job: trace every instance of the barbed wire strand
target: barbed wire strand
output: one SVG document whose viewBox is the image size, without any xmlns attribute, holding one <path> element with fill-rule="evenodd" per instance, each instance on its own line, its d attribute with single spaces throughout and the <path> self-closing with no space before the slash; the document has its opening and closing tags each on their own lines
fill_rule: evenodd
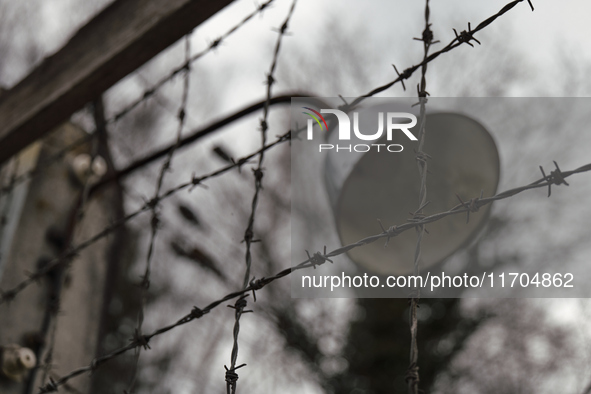
<svg viewBox="0 0 591 394">
<path fill-rule="evenodd" d="M 272 97 L 272 87 L 275 82 L 274 74 L 276 69 L 281 45 L 283 37 L 287 34 L 288 25 L 296 5 L 296 0 L 294 0 L 291 6 L 285 21 L 277 31 L 279 35 L 277 39 L 273 55 L 271 66 L 266 79 L 267 92 L 266 93 L 266 100 L 263 109 L 263 116 L 260 121 L 261 139 L 261 146 L 264 147 L 267 141 L 268 119 L 270 104 Z M 257 169 L 253 169 L 255 190 L 251 206 L 251 211 L 248 222 L 247 228 L 244 235 L 244 241 L 246 244 L 246 270 L 243 283 L 244 287 L 248 286 L 250 277 L 251 261 L 251 245 L 254 240 L 254 224 L 259 195 L 262 188 L 264 154 L 264 150 L 260 152 Z"/>
<path fill-rule="evenodd" d="M 240 328 L 240 319 L 243 313 L 254 312 L 251 310 L 244 310 L 247 305 L 246 299 L 249 294 L 244 294 L 238 298 L 234 305 L 227 305 L 235 310 L 235 321 L 233 331 L 233 343 L 230 368 L 224 365 L 226 371 L 225 376 L 227 394 L 236 394 L 237 382 L 239 377 L 236 370 L 245 366 L 247 364 L 236 365 L 237 361 L 239 347 L 238 343 L 238 339 Z"/>
<path fill-rule="evenodd" d="M 281 26 L 276 30 L 278 34 L 269 71 L 266 76 L 266 100 L 263 109 L 263 115 L 260 121 L 261 143 L 261 148 L 265 147 L 267 143 L 267 138 L 269 115 L 269 111 L 272 98 L 272 88 L 275 82 L 275 71 L 277 67 L 282 42 L 287 33 L 289 22 L 294 12 L 297 0 L 293 0 L 292 4 L 284 21 Z M 246 246 L 245 257 L 245 264 L 246 266 L 243 283 L 243 288 L 248 288 L 252 262 L 252 253 L 251 251 L 252 243 L 257 242 L 254 238 L 254 229 L 255 219 L 260 193 L 263 187 L 263 179 L 264 171 L 263 166 L 265 155 L 265 150 L 261 150 L 258 159 L 257 167 L 253 170 L 255 191 L 252 198 L 251 209 L 243 240 Z M 225 377 L 227 394 L 236 394 L 237 381 L 239 377 L 236 370 L 247 364 L 236 365 L 239 347 L 238 340 L 240 328 L 240 319 L 243 313 L 251 312 L 253 311 L 245 311 L 247 304 L 247 295 L 243 295 L 238 299 L 233 307 L 235 310 L 235 320 L 233 332 L 233 343 L 230 367 L 224 366 L 225 370 Z"/>
<path fill-rule="evenodd" d="M 66 258 L 70 257 L 106 236 L 120 226 L 131 220 L 140 214 L 150 209 L 151 204 L 157 204 L 160 200 L 187 188 L 199 185 L 199 183 L 211 177 L 216 177 L 234 168 L 239 168 L 249 160 L 258 155 L 261 151 L 258 151 L 212 173 L 198 178 L 193 177 L 191 181 L 179 185 L 165 192 L 160 198 L 149 201 L 132 213 L 127 215 L 111 225 L 107 227 L 93 237 L 77 246 L 68 254 Z M 366 98 L 370 97 L 400 82 L 404 85 L 403 81 L 411 76 L 419 67 L 436 59 L 441 53 L 448 52 L 453 49 L 458 47 L 462 43 L 455 43 L 457 37 L 445 48 L 428 56 L 425 60 L 417 65 L 408 68 L 395 80 L 387 84 L 375 89 L 363 96 L 359 96 L 352 103 L 344 105 L 343 109 L 352 108 Z M 43 276 L 47 271 L 43 270 L 43 272 L 34 273 L 26 279 L 10 290 L 2 292 L 0 289 L 0 305 L 12 299 L 19 293 L 34 282 Z M 472 34 L 483 29 L 490 24 L 500 16 L 506 13 L 516 5 L 525 0 L 515 0 L 504 7 L 497 13 L 478 25 L 477 29 L 472 30 Z M 273 143 L 266 146 L 264 150 L 269 149 L 276 145 L 290 140 L 291 136 L 291 132 L 287 132 L 281 136 Z M 60 264 L 60 260 L 56 260 L 49 265 L 50 269 Z"/>
<path fill-rule="evenodd" d="M 228 301 L 246 294 L 260 290 L 269 284 L 299 270 L 317 267 L 328 262 L 333 262 L 331 258 L 344 254 L 351 250 L 374 242 L 384 238 L 388 241 L 406 231 L 438 221 L 446 217 L 460 214 L 477 212 L 480 208 L 493 202 L 509 198 L 525 191 L 535 189 L 547 187 L 550 195 L 552 185 L 568 185 L 566 179 L 573 175 L 587 172 L 591 172 L 591 163 L 582 166 L 570 171 L 562 171 L 555 161 L 555 169 L 547 175 L 543 171 L 543 177 L 529 184 L 504 191 L 493 196 L 487 197 L 478 196 L 461 202 L 448 210 L 437 213 L 414 220 L 412 219 L 400 225 L 393 225 L 379 233 L 362 239 L 354 243 L 335 249 L 330 252 L 316 252 L 301 263 L 281 271 L 274 276 L 251 280 L 248 287 L 231 293 L 211 303 L 202 309 L 196 306 L 187 314 L 177 321 L 131 341 L 128 345 L 121 347 L 105 355 L 93 359 L 89 365 L 76 369 L 56 380 L 52 379 L 48 384 L 40 389 L 39 394 L 56 392 L 58 388 L 77 376 L 91 372 L 104 363 L 150 341 L 152 339 L 202 317 L 218 306 Z"/>
<path fill-rule="evenodd" d="M 427 97 L 429 94 L 426 90 L 426 82 L 427 64 L 425 60 L 428 56 L 431 45 L 435 42 L 433 33 L 431 29 L 429 0 L 425 0 L 425 26 L 420 41 L 422 41 L 424 54 L 421 69 L 421 80 L 417 87 L 420 109 L 419 122 L 418 147 L 416 153 L 416 157 L 420 181 L 418 208 L 413 215 L 413 219 L 421 218 L 424 214 L 423 209 L 428 204 L 427 199 L 427 190 L 428 156 L 423 150 L 426 136 L 426 111 Z M 415 288 L 410 299 L 409 318 L 411 339 L 410 350 L 410 360 L 406 375 L 406 381 L 408 385 L 409 394 L 418 394 L 419 390 L 418 339 L 418 308 L 420 297 L 420 288 Z M 414 258 L 413 269 L 416 276 L 420 275 L 421 247 L 422 238 L 425 232 L 424 226 L 416 226 L 417 239 Z"/>
<path fill-rule="evenodd" d="M 191 68 L 190 62 L 191 54 L 191 32 L 185 36 L 185 63 L 186 67 L 182 69 L 184 74 L 181 103 L 177 115 L 178 123 L 176 137 L 176 143 L 169 152 L 161 168 L 159 173 L 153 198 L 157 200 L 161 192 L 166 173 L 170 170 L 173 157 L 181 141 L 182 134 L 185 124 L 186 114 L 190 84 Z M 147 300 L 151 277 L 151 269 L 153 256 L 157 234 L 160 224 L 159 209 L 159 203 L 151 205 L 150 237 L 144 271 L 140 285 L 141 290 L 140 303 L 134 337 L 137 340 L 141 340 Z M 146 343 L 141 347 L 136 348 L 136 355 L 133 368 L 132 377 L 127 390 L 123 392 L 129 394 L 133 393 L 136 383 L 140 356 L 142 347 L 146 351 L 150 346 Z"/>
</svg>

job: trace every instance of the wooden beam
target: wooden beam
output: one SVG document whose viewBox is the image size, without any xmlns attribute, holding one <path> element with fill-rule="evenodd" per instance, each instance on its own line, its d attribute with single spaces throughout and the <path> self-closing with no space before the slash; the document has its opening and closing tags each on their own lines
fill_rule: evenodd
<svg viewBox="0 0 591 394">
<path fill-rule="evenodd" d="M 41 64 L 19 83 L 0 96 L 0 164 L 19 151 L 64 121 L 74 112 L 179 39 L 234 0 L 115 0 L 75 34 L 66 45 L 53 55 L 45 59 Z"/>
</svg>

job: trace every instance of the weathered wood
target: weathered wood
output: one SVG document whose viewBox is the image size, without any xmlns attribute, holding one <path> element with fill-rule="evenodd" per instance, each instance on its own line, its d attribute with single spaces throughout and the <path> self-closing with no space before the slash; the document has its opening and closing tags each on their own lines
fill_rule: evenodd
<svg viewBox="0 0 591 394">
<path fill-rule="evenodd" d="M 74 112 L 179 39 L 234 0 L 116 0 L 80 29 L 58 52 L 44 60 L 41 64 L 19 83 L 0 97 L 0 164 L 4 161 L 58 125 Z"/>
</svg>

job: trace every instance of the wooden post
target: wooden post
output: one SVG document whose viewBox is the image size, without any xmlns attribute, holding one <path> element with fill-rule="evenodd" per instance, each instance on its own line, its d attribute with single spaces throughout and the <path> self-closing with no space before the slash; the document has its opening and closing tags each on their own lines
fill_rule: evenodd
<svg viewBox="0 0 591 394">
<path fill-rule="evenodd" d="M 234 0 L 116 0 L 108 6 L 77 32 L 63 48 L 45 60 L 23 80 L 0 97 L 0 164 L 19 151 L 67 119 L 71 114 L 179 39 Z"/>
</svg>

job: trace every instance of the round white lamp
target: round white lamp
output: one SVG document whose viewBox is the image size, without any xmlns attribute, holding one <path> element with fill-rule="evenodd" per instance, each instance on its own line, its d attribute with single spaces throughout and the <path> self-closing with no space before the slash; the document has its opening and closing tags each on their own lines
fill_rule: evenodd
<svg viewBox="0 0 591 394">
<path fill-rule="evenodd" d="M 386 140 L 385 132 L 380 140 L 369 142 L 352 139 L 348 142 L 353 146 L 360 143 L 372 147 L 367 153 L 350 152 L 346 150 L 326 152 L 325 170 L 326 186 L 334 213 L 337 231 L 343 246 L 380 232 L 380 228 L 376 220 L 380 219 L 385 228 L 405 223 L 418 208 L 420 181 L 415 150 L 419 145 L 402 133 L 394 133 L 391 140 Z M 499 157 L 495 142 L 483 125 L 468 116 L 458 113 L 433 111 L 429 109 L 426 118 L 426 136 L 423 151 L 428 154 L 427 199 L 431 203 L 423 210 L 426 215 L 448 210 L 459 203 L 458 196 L 464 201 L 480 196 L 482 190 L 485 197 L 493 195 L 497 188 L 500 170 Z M 471 216 L 468 224 L 465 215 L 454 215 L 427 225 L 428 234 L 423 237 L 421 246 L 422 258 L 420 264 L 422 272 L 431 269 L 454 252 L 474 239 L 487 220 L 491 205 L 487 205 Z M 380 275 L 403 275 L 412 273 L 417 236 L 415 231 L 407 231 L 390 240 L 386 248 L 381 241 L 348 251 L 348 256 L 364 270 Z M 380 113 L 397 112 L 413 113 L 419 120 L 418 108 L 404 103 L 395 104 L 390 103 L 354 110 L 358 112 L 359 130 L 367 130 L 366 134 L 374 133 L 379 127 L 378 121 Z M 336 121 L 330 113 L 324 116 L 329 123 L 328 143 L 343 146 L 343 141 L 338 140 Z M 396 144 L 403 146 L 402 152 L 389 152 L 385 147 Z M 420 124 L 411 129 L 417 138 Z M 365 146 L 359 145 L 359 150 L 366 150 Z M 391 150 L 401 149 L 394 146 Z"/>
</svg>

